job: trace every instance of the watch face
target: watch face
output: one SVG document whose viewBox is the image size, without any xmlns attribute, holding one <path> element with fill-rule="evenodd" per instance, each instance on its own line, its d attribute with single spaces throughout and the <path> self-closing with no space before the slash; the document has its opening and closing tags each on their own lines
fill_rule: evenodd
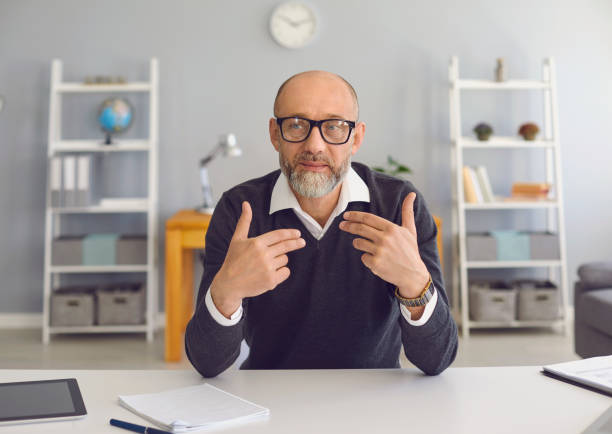
<svg viewBox="0 0 612 434">
<path fill-rule="evenodd" d="M 270 19 L 270 31 L 274 39 L 281 45 L 287 48 L 299 48 L 304 46 L 311 42 L 316 32 L 316 17 L 312 9 L 303 3 L 293 2 L 282 3 L 273 12 Z"/>
</svg>

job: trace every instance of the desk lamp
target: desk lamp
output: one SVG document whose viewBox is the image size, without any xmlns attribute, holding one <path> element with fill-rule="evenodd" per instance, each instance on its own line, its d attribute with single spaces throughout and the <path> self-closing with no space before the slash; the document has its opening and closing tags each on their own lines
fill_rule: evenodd
<svg viewBox="0 0 612 434">
<path fill-rule="evenodd" d="M 236 135 L 230 133 L 221 136 L 217 145 L 209 154 L 200 160 L 200 177 L 203 194 L 203 205 L 197 210 L 203 213 L 213 214 L 215 204 L 213 200 L 211 187 L 206 166 L 216 157 L 221 153 L 226 157 L 238 157 L 242 155 L 242 150 L 237 145 Z"/>
</svg>

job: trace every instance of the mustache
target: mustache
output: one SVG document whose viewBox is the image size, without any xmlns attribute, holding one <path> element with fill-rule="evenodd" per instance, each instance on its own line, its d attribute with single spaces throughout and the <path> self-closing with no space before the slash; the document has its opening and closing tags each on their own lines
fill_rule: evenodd
<svg viewBox="0 0 612 434">
<path fill-rule="evenodd" d="M 330 167 L 334 167 L 333 161 L 328 157 L 321 153 L 314 154 L 310 152 L 305 152 L 297 155 L 294 159 L 294 163 L 297 164 L 302 161 L 317 162 L 323 162 Z"/>
</svg>

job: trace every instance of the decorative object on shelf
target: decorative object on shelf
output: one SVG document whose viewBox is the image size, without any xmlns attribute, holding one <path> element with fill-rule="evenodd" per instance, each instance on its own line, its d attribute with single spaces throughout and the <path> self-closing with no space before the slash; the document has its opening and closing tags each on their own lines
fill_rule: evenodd
<svg viewBox="0 0 612 434">
<path fill-rule="evenodd" d="M 525 123 L 520 126 L 518 133 L 526 140 L 531 141 L 535 140 L 535 138 L 539 131 L 539 127 L 534 123 L 528 122 L 530 123 Z"/>
<path fill-rule="evenodd" d="M 270 32 L 275 41 L 283 47 L 293 49 L 302 48 L 312 41 L 315 35 L 317 28 L 317 19 L 315 14 L 311 7 L 303 3 L 293 1 L 289 1 L 281 4 L 274 9 L 270 18 Z"/>
<path fill-rule="evenodd" d="M 112 144 L 112 134 L 115 134 L 124 132 L 131 126 L 133 118 L 133 109 L 129 101 L 123 98 L 108 98 L 100 105 L 98 116 L 98 120 L 102 128 L 102 130 L 106 132 L 106 138 L 104 143 L 108 145 Z"/>
<path fill-rule="evenodd" d="M 408 167 L 398 162 L 392 157 L 388 155 L 387 162 L 387 167 L 385 168 L 378 166 L 372 168 L 372 170 L 382 173 L 388 174 L 392 176 L 397 176 L 402 177 L 403 175 L 412 173 L 412 170 Z"/>
<path fill-rule="evenodd" d="M 504 59 L 502 58 L 498 58 L 497 60 L 497 64 L 495 72 L 495 80 L 498 82 L 502 82 L 506 80 L 506 74 L 505 70 Z"/>
<path fill-rule="evenodd" d="M 237 145 L 237 141 L 236 136 L 232 133 L 221 135 L 217 145 L 209 154 L 200 160 L 200 178 L 203 194 L 203 205 L 197 210 L 203 213 L 213 214 L 215 204 L 212 195 L 212 190 L 210 184 L 206 166 L 217 156 L 221 153 L 226 157 L 238 157 L 242 155 L 242 150 Z"/>
<path fill-rule="evenodd" d="M 84 81 L 84 84 L 90 85 L 111 84 L 126 84 L 127 80 L 122 76 L 113 77 L 111 76 L 105 76 L 98 75 L 94 76 L 87 76 Z"/>
<path fill-rule="evenodd" d="M 515 182 L 512 186 L 511 193 L 513 198 L 519 198 L 529 200 L 543 199 L 547 199 L 551 188 L 551 183 L 537 183 L 519 182 Z"/>
<path fill-rule="evenodd" d="M 474 132 L 477 136 L 478 140 L 483 141 L 487 141 L 493 133 L 493 128 L 488 124 L 483 122 L 476 125 L 473 130 Z"/>
</svg>

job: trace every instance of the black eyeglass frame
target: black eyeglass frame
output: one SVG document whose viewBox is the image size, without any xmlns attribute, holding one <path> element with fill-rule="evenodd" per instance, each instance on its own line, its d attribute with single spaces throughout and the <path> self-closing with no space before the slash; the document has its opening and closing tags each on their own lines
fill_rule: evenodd
<svg viewBox="0 0 612 434">
<path fill-rule="evenodd" d="M 306 141 L 309 137 L 312 132 L 314 127 L 318 127 L 322 138 L 326 143 L 333 145 L 341 145 L 347 143 L 351 136 L 352 132 L 356 125 L 356 122 L 343 119 L 335 118 L 319 120 L 317 121 L 297 116 L 291 116 L 287 117 L 276 118 L 276 122 L 279 127 L 282 139 L 291 143 L 300 143 Z M 328 121 L 339 121 L 346 122 L 349 126 L 349 131 L 346 140 L 342 142 L 331 142 L 326 139 L 321 129 L 321 125 Z M 309 122 L 309 130 L 304 139 L 295 141 L 296 140 L 289 140 L 285 138 L 282 127 L 282 122 L 288 119 L 300 119 Z"/>
</svg>

